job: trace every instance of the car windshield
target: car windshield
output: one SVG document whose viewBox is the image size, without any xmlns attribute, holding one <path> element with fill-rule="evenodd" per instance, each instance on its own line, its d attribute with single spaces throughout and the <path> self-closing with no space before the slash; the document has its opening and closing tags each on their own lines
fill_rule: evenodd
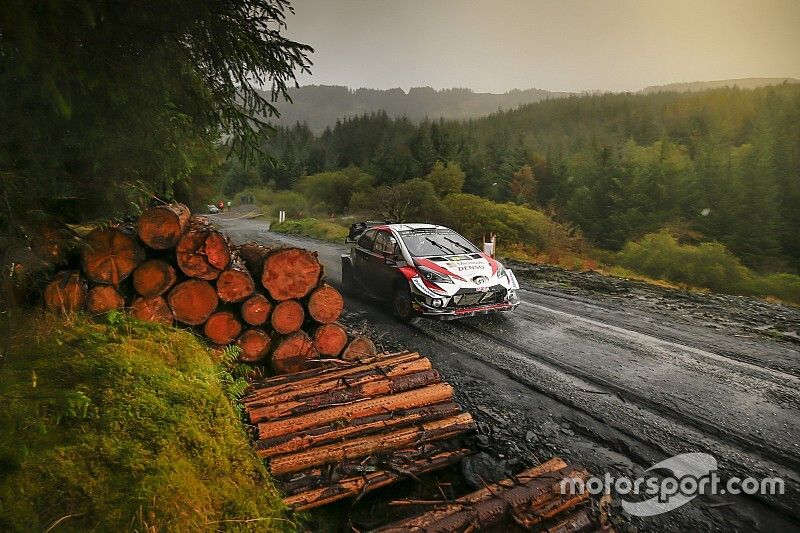
<svg viewBox="0 0 800 533">
<path fill-rule="evenodd" d="M 475 253 L 479 251 L 473 244 L 457 233 L 451 230 L 445 230 L 428 229 L 424 230 L 415 230 L 400 233 L 402 239 L 408 249 L 412 257 L 422 257 L 442 255 L 454 255 L 468 253 Z"/>
</svg>

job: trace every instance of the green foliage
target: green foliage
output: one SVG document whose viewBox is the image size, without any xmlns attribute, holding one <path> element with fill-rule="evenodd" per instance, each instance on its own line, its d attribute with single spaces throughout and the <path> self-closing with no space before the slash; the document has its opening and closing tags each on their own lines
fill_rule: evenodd
<svg viewBox="0 0 800 533">
<path fill-rule="evenodd" d="M 567 230 L 539 211 L 510 203 L 499 203 L 469 194 L 452 194 L 445 198 L 444 203 L 447 210 L 449 225 L 473 241 L 482 242 L 483 236 L 493 232 L 500 236 L 501 244 L 523 243 L 534 247 L 538 252 L 551 250 L 556 247 L 566 245 L 569 239 Z"/>
<path fill-rule="evenodd" d="M 340 224 L 326 220 L 314 219 L 309 219 L 291 220 L 287 220 L 281 224 L 273 224 L 270 229 L 277 232 L 295 235 L 305 236 L 338 243 L 343 242 L 348 233 L 348 228 Z"/>
<path fill-rule="evenodd" d="M 267 151 L 283 160 L 300 176 L 311 166 L 330 171 L 356 164 L 374 176 L 379 193 L 357 193 L 351 202 L 367 210 L 370 197 L 377 198 L 400 182 L 412 180 L 431 172 L 431 161 L 449 161 L 464 170 L 463 191 L 502 203 L 508 201 L 540 206 L 558 220 L 576 226 L 593 245 L 619 251 L 625 243 L 668 226 L 682 226 L 702 239 L 722 243 L 749 267 L 765 271 L 796 269 L 800 261 L 800 84 L 786 84 L 749 90 L 721 89 L 693 93 L 613 94 L 578 96 L 540 102 L 467 122 L 425 121 L 415 126 L 405 118 L 392 119 L 384 112 L 345 118 L 316 138 L 306 126 L 282 129 L 264 144 Z M 398 210 L 385 205 L 378 213 Z"/>
<path fill-rule="evenodd" d="M 221 368 L 231 364 L 232 352 L 223 356 L 223 363 L 216 364 L 191 333 L 122 318 L 104 326 L 75 318 L 68 324 L 50 316 L 19 328 L 10 353 L 0 367 L 0 495 L 0 531 L 43 531 L 63 517 L 59 531 L 91 531 L 281 530 L 293 528 L 286 519 L 280 497 L 271 484 L 261 461 L 255 456 L 227 397 L 241 394 L 237 379 L 226 385 L 227 393 L 219 384 Z M 237 372 L 228 366 L 227 374 L 234 377 Z"/>
<path fill-rule="evenodd" d="M 696 245 L 680 244 L 669 232 L 662 232 L 645 235 L 640 241 L 628 243 L 618 255 L 618 261 L 622 265 L 655 278 L 728 292 L 734 291 L 750 278 L 750 272 L 722 244 L 709 242 Z"/>
<path fill-rule="evenodd" d="M 461 192 L 465 178 L 465 174 L 456 162 L 448 162 L 446 166 L 440 161 L 437 161 L 430 172 L 424 179 L 432 184 L 436 193 L 441 199 L 449 194 Z"/>
<path fill-rule="evenodd" d="M 352 196 L 352 207 L 363 212 L 370 213 L 382 218 L 398 222 L 424 222 L 437 223 L 441 222 L 446 218 L 445 209 L 431 182 L 417 178 L 389 187 L 385 185 L 374 190 L 357 192 Z"/>
<path fill-rule="evenodd" d="M 349 206 L 352 195 L 356 192 L 370 190 L 374 184 L 374 177 L 362 171 L 358 167 L 350 166 L 340 171 L 320 173 L 302 177 L 295 187 L 296 191 L 300 192 L 310 202 L 312 211 L 329 214 L 333 213 L 338 214 L 344 213 Z"/>
</svg>

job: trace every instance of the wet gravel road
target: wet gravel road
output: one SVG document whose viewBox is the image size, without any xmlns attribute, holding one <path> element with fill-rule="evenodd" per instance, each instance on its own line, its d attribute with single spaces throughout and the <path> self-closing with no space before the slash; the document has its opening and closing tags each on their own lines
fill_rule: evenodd
<svg viewBox="0 0 800 533">
<path fill-rule="evenodd" d="M 773 496 L 704 495 L 670 513 L 643 519 L 625 517 L 614 499 L 620 527 L 657 531 L 787 531 L 800 530 L 800 345 L 795 338 L 800 311 L 744 298 L 700 295 L 657 289 L 591 274 L 562 274 L 521 264 L 511 264 L 522 286 L 520 307 L 513 313 L 448 322 L 422 321 L 414 325 L 399 325 L 379 303 L 347 300 L 346 323 L 371 333 L 386 349 L 408 348 L 423 352 L 457 390 L 459 399 L 479 420 L 480 436 L 476 442 L 514 471 L 556 455 L 585 465 L 594 473 L 635 477 L 657 461 L 684 452 L 706 452 L 717 458 L 721 477 L 783 477 L 787 493 Z M 346 246 L 269 232 L 267 224 L 259 220 L 212 217 L 237 242 L 255 240 L 269 244 L 283 243 L 317 250 L 329 281 L 338 286 L 341 280 L 340 257 Z"/>
</svg>

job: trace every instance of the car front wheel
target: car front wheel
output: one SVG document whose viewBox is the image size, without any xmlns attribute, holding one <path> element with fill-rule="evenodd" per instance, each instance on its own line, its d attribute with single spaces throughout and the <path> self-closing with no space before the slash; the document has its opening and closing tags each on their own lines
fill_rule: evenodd
<svg viewBox="0 0 800 533">
<path fill-rule="evenodd" d="M 401 283 L 395 289 L 392 301 L 392 311 L 395 318 L 402 322 L 410 322 L 414 317 L 412 306 L 411 292 L 407 284 Z"/>
</svg>

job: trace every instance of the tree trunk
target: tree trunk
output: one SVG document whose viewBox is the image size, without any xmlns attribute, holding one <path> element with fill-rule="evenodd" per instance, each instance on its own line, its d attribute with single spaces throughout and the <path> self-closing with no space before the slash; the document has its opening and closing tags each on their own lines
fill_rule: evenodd
<svg viewBox="0 0 800 533">
<path fill-rule="evenodd" d="M 265 260 L 261 280 L 263 285 L 268 291 L 272 299 L 278 301 L 305 298 L 319 283 L 323 270 L 317 258 L 317 254 L 304 249 L 296 248 L 283 248 L 270 253 Z"/>
<path fill-rule="evenodd" d="M 424 423 L 416 427 L 403 428 L 375 436 L 368 436 L 318 447 L 297 453 L 275 457 L 269 461 L 269 469 L 272 475 L 281 475 L 304 470 L 312 467 L 343 460 L 365 457 L 377 453 L 400 449 L 418 444 L 442 440 L 474 428 L 475 424 L 470 413 L 462 413 L 449 418 Z"/>
<path fill-rule="evenodd" d="M 360 360 L 376 355 L 377 350 L 372 340 L 364 336 L 356 336 L 345 349 L 342 355 L 343 360 L 354 361 Z"/>
<path fill-rule="evenodd" d="M 227 269 L 221 272 L 216 282 L 216 287 L 219 298 L 224 302 L 231 303 L 243 301 L 252 295 L 255 290 L 255 284 L 251 275 L 245 266 L 245 263 L 234 253 Z"/>
<path fill-rule="evenodd" d="M 257 442 L 257 452 L 263 458 L 302 451 L 322 445 L 362 436 L 381 434 L 390 429 L 411 425 L 454 416 L 461 412 L 461 408 L 456 402 L 444 402 L 438 404 L 396 412 L 385 413 L 360 419 L 348 420 L 343 427 L 339 424 L 333 424 Z"/>
<path fill-rule="evenodd" d="M 215 280 L 230 262 L 230 249 L 227 241 L 220 232 L 214 229 L 209 220 L 204 217 L 192 216 L 186 231 L 177 244 L 176 255 L 179 268 L 189 277 L 207 280 Z"/>
<path fill-rule="evenodd" d="M 165 250 L 175 247 L 183 234 L 191 216 L 188 207 L 179 203 L 174 203 L 152 207 L 141 214 L 137 222 L 137 229 L 140 239 L 149 247 L 158 250 Z"/>
<path fill-rule="evenodd" d="M 60 271 L 47 286 L 44 292 L 44 298 L 46 305 L 49 310 L 63 313 L 76 311 L 82 309 L 86 303 L 88 292 L 88 288 L 87 284 L 78 271 Z"/>
<path fill-rule="evenodd" d="M 96 283 L 117 285 L 131 274 L 138 264 L 144 260 L 144 250 L 139 244 L 134 233 L 126 228 L 113 227 L 104 229 L 97 228 L 90 232 L 85 239 L 85 247 L 82 253 L 82 264 L 85 275 L 92 281 Z"/>
<path fill-rule="evenodd" d="M 341 325 L 334 323 L 320 325 L 314 332 L 314 344 L 320 355 L 328 357 L 338 357 L 347 344 L 348 340 L 347 332 Z"/>
<path fill-rule="evenodd" d="M 237 343 L 242 351 L 239 357 L 239 361 L 251 363 L 257 362 L 265 358 L 269 352 L 271 344 L 271 338 L 266 332 L 260 329 L 253 328 L 247 330 L 238 338 Z"/>
<path fill-rule="evenodd" d="M 167 292 L 177 281 L 177 276 L 174 268 L 168 263 L 160 259 L 150 259 L 139 265 L 133 272 L 133 282 L 134 288 L 139 295 L 146 297 L 160 296 Z"/>
<path fill-rule="evenodd" d="M 429 386 L 392 395 L 381 396 L 371 399 L 328 408 L 285 419 L 260 423 L 264 419 L 259 408 L 250 409 L 249 414 L 251 423 L 259 423 L 259 438 L 265 439 L 296 432 L 328 424 L 341 419 L 346 420 L 365 417 L 402 409 L 410 409 L 443 402 L 451 400 L 453 396 L 453 389 L 448 383 L 438 383 Z"/>
<path fill-rule="evenodd" d="M 287 335 L 300 330 L 305 319 L 305 314 L 302 306 L 297 300 L 287 300 L 278 303 L 272 311 L 270 319 L 273 328 L 278 334 Z"/>
<path fill-rule="evenodd" d="M 314 347 L 313 342 L 309 336 L 301 330 L 291 334 L 278 340 L 272 354 L 272 364 L 273 368 L 276 373 L 285 373 L 301 371 L 308 369 L 316 364 L 310 360 L 317 359 L 319 355 Z M 276 312 L 273 311 L 273 318 Z"/>
<path fill-rule="evenodd" d="M 339 319 L 344 309 L 344 301 L 339 291 L 326 283 L 324 283 L 312 292 L 309 298 L 307 307 L 311 318 L 320 323 L 325 324 L 332 323 Z"/>
<path fill-rule="evenodd" d="M 205 322 L 215 310 L 218 304 L 217 294 L 213 286 L 206 281 L 198 279 L 191 279 L 178 284 L 172 288 L 168 294 L 167 299 L 173 315 L 177 321 L 190 325 L 199 325 Z"/>
<path fill-rule="evenodd" d="M 453 451 L 445 451 L 432 456 L 416 460 L 403 465 L 403 473 L 395 470 L 381 470 L 342 479 L 330 484 L 286 497 L 283 502 L 298 511 L 310 509 L 336 501 L 368 492 L 393 483 L 406 476 L 418 476 L 428 472 L 437 470 L 458 462 L 471 453 L 468 449 L 460 449 Z"/>
<path fill-rule="evenodd" d="M 131 313 L 136 319 L 167 325 L 172 325 L 173 321 L 173 315 L 165 299 L 161 296 L 155 296 L 151 297 L 139 297 L 135 298 L 131 305 Z"/>
<path fill-rule="evenodd" d="M 204 325 L 204 333 L 211 341 L 218 345 L 225 345 L 229 344 L 238 338 L 242 331 L 242 324 L 230 311 L 219 311 L 210 316 Z"/>
<path fill-rule="evenodd" d="M 125 305 L 125 299 L 117 290 L 113 285 L 98 285 L 89 290 L 87 304 L 87 310 L 94 315 L 99 315 L 115 309 L 123 308 Z"/>
<path fill-rule="evenodd" d="M 266 323 L 272 309 L 272 305 L 266 297 L 260 294 L 255 294 L 242 303 L 240 312 L 244 322 L 252 326 L 260 326 Z"/>
</svg>

